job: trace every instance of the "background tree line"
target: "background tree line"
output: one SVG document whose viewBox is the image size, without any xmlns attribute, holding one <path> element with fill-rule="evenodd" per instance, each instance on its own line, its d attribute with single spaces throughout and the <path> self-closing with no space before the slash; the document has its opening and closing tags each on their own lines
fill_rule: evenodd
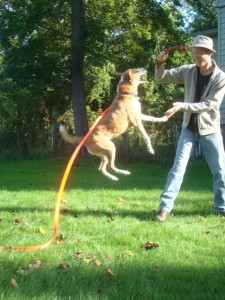
<svg viewBox="0 0 225 300">
<path fill-rule="evenodd" d="M 190 43 L 190 31 L 194 31 L 217 26 L 215 1 L 211 0 L 192 1 L 188 0 L 133 0 L 129 1 L 123 0 L 85 0 L 0 0 L 0 158 L 19 158 L 55 156 L 60 155 L 64 145 L 58 135 L 58 122 L 64 122 L 72 130 L 79 134 L 84 134 L 97 116 L 110 104 L 115 94 L 117 81 L 116 73 L 134 67 L 146 67 L 148 71 L 148 83 L 139 88 L 139 92 L 142 102 L 143 112 L 157 116 L 161 116 L 171 103 L 182 98 L 182 87 L 157 85 L 154 80 L 154 68 L 157 54 L 161 51 L 176 44 Z M 147 130 L 163 154 L 166 146 L 170 147 L 173 143 L 172 123 L 181 117 L 177 116 L 163 125 L 151 124 L 145 124 Z M 169 67 L 191 62 L 190 54 L 177 51 L 171 54 L 167 63 Z M 137 136 L 133 136 L 131 131 L 129 135 L 129 143 L 136 148 L 142 145 L 142 141 Z"/>
</svg>

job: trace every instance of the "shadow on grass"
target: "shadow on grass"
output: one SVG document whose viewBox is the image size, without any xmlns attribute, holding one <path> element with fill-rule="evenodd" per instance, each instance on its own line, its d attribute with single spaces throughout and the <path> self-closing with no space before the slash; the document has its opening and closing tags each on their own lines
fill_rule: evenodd
<svg viewBox="0 0 225 300">
<path fill-rule="evenodd" d="M 149 210 L 142 211 L 133 209 L 122 209 L 122 208 L 110 210 L 98 209 L 81 209 L 61 208 L 60 212 L 60 216 L 69 216 L 75 219 L 81 217 L 93 216 L 94 217 L 108 217 L 106 218 L 120 217 L 124 218 L 129 217 L 137 219 L 141 221 L 152 220 L 154 221 L 158 210 L 155 208 L 149 207 Z M 200 206 L 190 210 L 190 211 L 186 210 L 182 210 L 176 209 L 171 212 L 170 218 L 182 217 L 199 216 L 208 216 L 214 213 L 213 207 L 210 211 L 208 207 L 203 207 L 200 202 L 197 204 Z M 8 212 L 12 214 L 16 213 L 18 214 L 20 213 L 24 215 L 26 214 L 26 212 L 37 214 L 37 211 L 41 213 L 52 212 L 52 216 L 54 213 L 54 209 L 41 208 L 19 207 L 21 206 L 11 207 L 4 206 L 0 208 L 0 212 Z"/>
<path fill-rule="evenodd" d="M 224 283 L 225 277 L 224 266 L 209 267 L 207 263 L 199 267 L 193 266 L 193 263 L 189 265 L 174 265 L 159 258 L 157 254 L 157 248 L 146 253 L 139 253 L 145 257 L 145 263 L 137 265 L 130 260 L 126 261 L 119 265 L 115 265 L 115 267 L 112 271 L 115 276 L 112 276 L 103 271 L 107 268 L 107 265 L 97 267 L 88 265 L 75 259 L 68 258 L 69 268 L 63 269 L 58 268 L 60 260 L 55 256 L 55 265 L 51 266 L 46 262 L 35 272 L 26 277 L 16 273 L 21 261 L 14 263 L 5 261 L 0 263 L 2 270 L 5 270 L 4 277 L 0 274 L 1 282 L 1 289 L 0 293 L 1 299 L 16 299 L 20 300 L 25 299 L 72 299 L 76 300 L 91 299 L 109 299 L 126 300 L 131 299 L 135 300 L 166 299 L 224 299 L 225 295 L 225 288 Z M 18 286 L 14 288 L 10 287 L 9 283 L 13 269 Z"/>
</svg>

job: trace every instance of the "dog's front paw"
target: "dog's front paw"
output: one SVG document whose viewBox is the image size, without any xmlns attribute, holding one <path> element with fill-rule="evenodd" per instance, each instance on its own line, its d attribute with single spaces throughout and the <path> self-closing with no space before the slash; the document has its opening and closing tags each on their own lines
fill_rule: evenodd
<svg viewBox="0 0 225 300">
<path fill-rule="evenodd" d="M 166 115 L 162 117 L 161 120 L 163 122 L 167 122 L 169 118 L 168 119 L 168 115 L 167 117 Z"/>
</svg>

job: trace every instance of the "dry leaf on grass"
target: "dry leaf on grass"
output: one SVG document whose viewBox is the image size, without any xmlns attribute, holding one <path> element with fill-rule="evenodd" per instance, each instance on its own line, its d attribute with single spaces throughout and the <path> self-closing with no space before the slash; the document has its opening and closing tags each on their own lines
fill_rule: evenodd
<svg viewBox="0 0 225 300">
<path fill-rule="evenodd" d="M 108 218 L 107 222 L 111 222 L 115 220 L 112 218 Z"/>
<path fill-rule="evenodd" d="M 42 261 L 40 260 L 36 260 L 33 264 L 29 264 L 28 267 L 22 268 L 21 266 L 17 272 L 18 274 L 23 275 L 28 275 L 34 272 L 42 265 Z"/>
<path fill-rule="evenodd" d="M 197 217 L 199 218 L 199 221 L 204 222 L 206 220 L 201 216 Z"/>
<path fill-rule="evenodd" d="M 60 263 L 59 268 L 61 269 L 65 269 L 69 268 L 69 264 L 68 264 L 64 262 L 65 263 Z"/>
<path fill-rule="evenodd" d="M 101 262 L 95 259 L 92 259 L 93 264 L 96 266 L 101 266 L 103 264 Z"/>
<path fill-rule="evenodd" d="M 65 238 L 64 234 L 61 233 L 59 239 L 62 240 Z"/>
<path fill-rule="evenodd" d="M 115 274 L 110 270 L 112 269 L 105 269 L 104 272 L 111 276 L 115 278 L 116 277 Z"/>
<path fill-rule="evenodd" d="M 19 286 L 18 285 L 15 279 L 13 277 L 10 281 L 10 285 L 13 287 Z"/>
<path fill-rule="evenodd" d="M 96 295 L 100 295 L 102 292 L 100 289 L 96 291 L 95 294 Z"/>
<path fill-rule="evenodd" d="M 159 244 L 149 241 L 147 242 L 146 242 L 142 248 L 142 250 L 148 250 L 159 247 Z"/>
<path fill-rule="evenodd" d="M 17 219 L 16 219 L 13 221 L 13 225 L 17 225 L 21 222 Z"/>
<path fill-rule="evenodd" d="M 68 201 L 64 198 L 62 198 L 61 201 L 62 204 L 66 204 L 67 202 Z"/>
<path fill-rule="evenodd" d="M 82 250 L 77 251 L 76 253 L 74 253 L 73 257 L 76 258 L 80 257 L 82 254 L 83 253 Z"/>
<path fill-rule="evenodd" d="M 38 226 L 37 232 L 40 233 L 44 235 L 46 232 L 41 225 L 39 228 Z"/>
</svg>

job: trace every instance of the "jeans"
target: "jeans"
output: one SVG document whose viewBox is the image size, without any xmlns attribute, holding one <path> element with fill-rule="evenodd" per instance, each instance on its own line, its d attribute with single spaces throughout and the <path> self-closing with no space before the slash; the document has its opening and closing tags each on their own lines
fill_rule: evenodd
<svg viewBox="0 0 225 300">
<path fill-rule="evenodd" d="M 195 133 L 188 129 L 182 129 L 177 148 L 176 154 L 173 165 L 168 174 L 167 181 L 165 188 L 160 197 L 161 201 L 160 206 L 160 210 L 164 211 L 169 212 L 173 209 L 175 199 L 179 192 L 183 179 L 189 158 L 197 143 L 200 143 L 201 149 L 204 156 L 208 164 L 210 169 L 213 176 L 214 207 L 215 212 L 220 212 L 225 211 L 225 156 L 222 135 L 220 131 L 219 132 L 203 136 L 201 136 L 197 133 Z"/>
</svg>

